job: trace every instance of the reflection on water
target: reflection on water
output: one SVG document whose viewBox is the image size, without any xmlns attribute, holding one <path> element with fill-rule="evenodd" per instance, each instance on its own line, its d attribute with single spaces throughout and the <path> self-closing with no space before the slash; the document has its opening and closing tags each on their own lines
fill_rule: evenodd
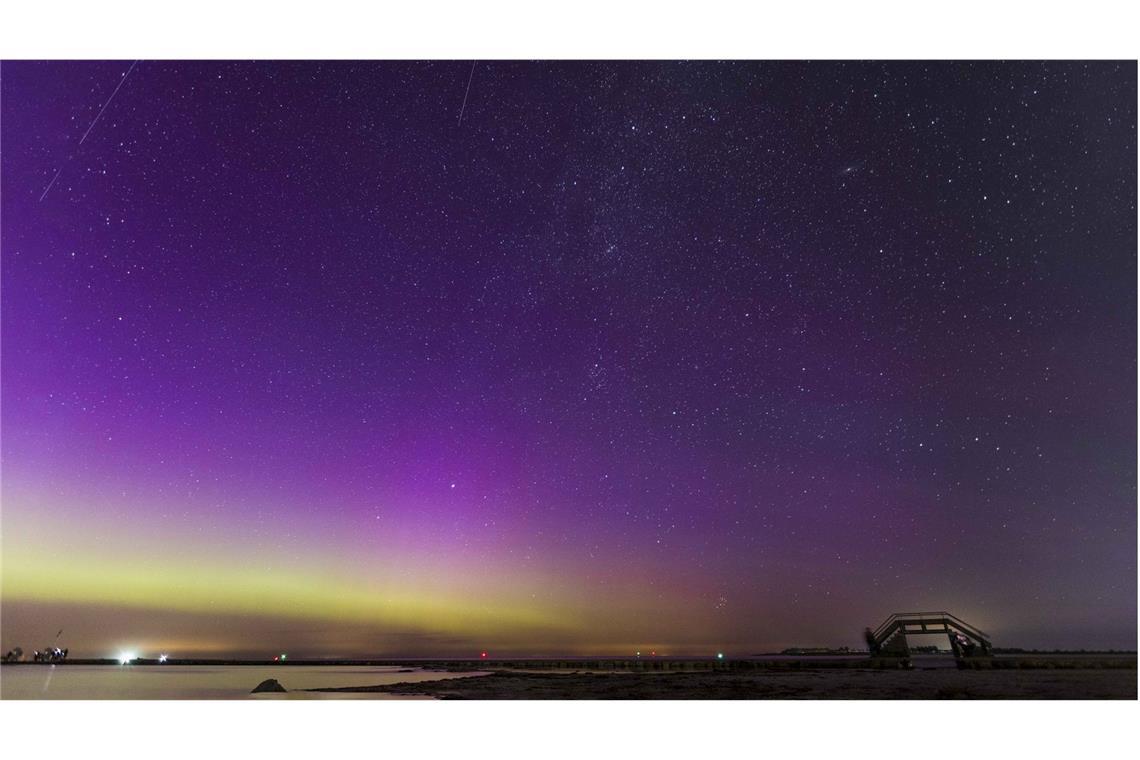
<svg viewBox="0 0 1140 760">
<path fill-rule="evenodd" d="M 315 688 L 377 685 L 479 675 L 483 673 L 450 673 L 419 670 L 401 673 L 397 667 L 314 666 L 268 666 L 70 665 L 22 665 L 0 667 L 0 699 L 213 699 L 368 698 L 375 699 L 408 698 L 376 693 L 321 693 L 294 691 Z M 276 678 L 290 693 L 249 694 L 254 687 L 268 678 Z"/>
</svg>

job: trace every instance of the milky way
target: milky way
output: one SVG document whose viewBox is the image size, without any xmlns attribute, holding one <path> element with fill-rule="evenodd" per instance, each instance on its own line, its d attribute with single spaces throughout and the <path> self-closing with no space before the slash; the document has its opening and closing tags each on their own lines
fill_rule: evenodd
<svg viewBox="0 0 1140 760">
<path fill-rule="evenodd" d="M 43 645 L 61 626 L 74 654 L 105 655 L 128 645 L 149 652 L 313 655 L 631 652 L 744 654 L 795 645 L 860 645 L 860 630 L 899 610 L 948 609 L 990 632 L 997 646 L 1136 646 L 1136 63 L 528 63 L 140 62 L 122 83 L 130 62 L 5 62 L 2 73 L 3 647 Z"/>
</svg>

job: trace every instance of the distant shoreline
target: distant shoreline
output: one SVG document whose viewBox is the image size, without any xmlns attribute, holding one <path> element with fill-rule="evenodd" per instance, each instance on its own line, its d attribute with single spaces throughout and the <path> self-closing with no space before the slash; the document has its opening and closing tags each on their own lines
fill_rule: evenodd
<svg viewBox="0 0 1140 760">
<path fill-rule="evenodd" d="M 865 653 L 832 654 L 816 653 L 789 655 L 775 653 L 728 659 L 712 657 L 680 657 L 658 656 L 637 658 L 621 657 L 418 658 L 298 659 L 294 660 L 198 658 L 176 659 L 136 658 L 125 664 L 114 658 L 78 658 L 52 662 L 17 661 L 0 663 L 4 666 L 65 666 L 69 665 L 131 667 L 137 666 L 316 667 L 416 667 L 427 670 L 462 671 L 495 669 L 526 670 L 726 671 L 811 668 L 879 668 L 896 666 L 894 658 L 872 658 Z M 999 668 L 1102 667 L 1136 667 L 1137 652 L 1133 651 L 1054 651 L 1014 650 L 1006 652 L 996 652 L 994 657 L 979 659 L 979 666 Z M 948 654 L 916 654 L 912 658 L 951 658 Z"/>
</svg>

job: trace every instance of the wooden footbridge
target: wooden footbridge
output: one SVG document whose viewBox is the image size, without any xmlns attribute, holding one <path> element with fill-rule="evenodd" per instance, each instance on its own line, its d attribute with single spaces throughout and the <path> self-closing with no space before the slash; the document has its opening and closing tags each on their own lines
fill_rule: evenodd
<svg viewBox="0 0 1140 760">
<path fill-rule="evenodd" d="M 948 612 L 934 612 L 894 613 L 875 629 L 866 629 L 864 634 L 872 656 L 910 657 L 910 650 L 907 641 L 907 635 L 946 634 L 956 658 L 991 656 L 992 648 L 989 635 Z"/>
</svg>

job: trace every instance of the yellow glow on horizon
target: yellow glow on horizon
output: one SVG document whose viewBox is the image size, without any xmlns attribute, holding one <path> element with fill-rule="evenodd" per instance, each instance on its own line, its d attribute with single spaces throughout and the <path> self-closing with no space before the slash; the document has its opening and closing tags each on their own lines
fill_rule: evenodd
<svg viewBox="0 0 1140 760">
<path fill-rule="evenodd" d="M 508 630 L 567 632 L 581 627 L 555 608 L 525 602 L 502 593 L 472 594 L 469 589 L 446 590 L 416 587 L 410 580 L 380 584 L 354 583 L 330 575 L 292 569 L 267 569 L 223 565 L 195 566 L 178 562 L 168 563 L 76 555 L 49 558 L 40 553 L 16 550 L 4 553 L 2 593 L 4 599 L 117 605 L 198 613 L 243 614 L 381 624 L 442 632 L 489 635 Z"/>
</svg>

